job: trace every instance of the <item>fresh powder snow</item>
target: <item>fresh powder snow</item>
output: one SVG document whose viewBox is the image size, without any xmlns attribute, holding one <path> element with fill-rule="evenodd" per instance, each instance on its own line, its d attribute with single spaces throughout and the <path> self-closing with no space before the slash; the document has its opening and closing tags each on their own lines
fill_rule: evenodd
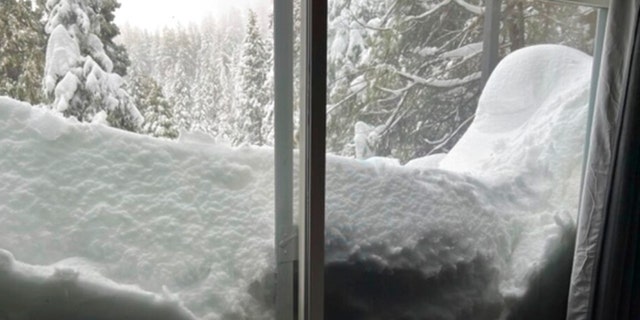
<svg viewBox="0 0 640 320">
<path fill-rule="evenodd" d="M 140 297 L 139 308 L 155 312 L 154 304 L 167 305 L 186 319 L 273 318 L 268 296 L 274 265 L 274 230 L 273 149 L 265 147 L 232 147 L 202 139 L 165 140 L 125 132 L 96 123 L 78 123 L 54 112 L 2 97 L 0 103 L 0 240 L 0 279 L 3 292 L 8 283 L 78 283 L 82 292 Z M 421 301 L 423 314 L 458 317 L 479 304 L 501 303 L 502 297 L 523 295 L 527 278 L 543 261 L 564 226 L 576 218 L 591 58 L 575 50 L 560 46 L 533 46 L 507 56 L 492 75 L 482 95 L 474 123 L 449 154 L 426 158 L 405 166 L 388 159 L 363 160 L 329 156 L 327 160 L 327 192 L 326 257 L 329 273 L 358 265 L 374 266 L 380 270 L 411 270 L 443 288 L 432 301 Z M 471 277 L 456 281 L 455 275 L 470 271 Z M 449 276 L 453 284 L 441 285 Z M 26 310 L 10 310 L 18 315 Z M 35 298 L 28 295 L 20 301 Z"/>
</svg>

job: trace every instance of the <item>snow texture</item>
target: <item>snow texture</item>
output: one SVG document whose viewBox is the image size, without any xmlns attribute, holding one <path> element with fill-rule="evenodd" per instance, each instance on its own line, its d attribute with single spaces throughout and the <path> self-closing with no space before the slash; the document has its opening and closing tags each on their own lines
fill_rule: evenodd
<svg viewBox="0 0 640 320">
<path fill-rule="evenodd" d="M 187 139 L 178 142 L 142 136 L 95 124 L 82 123 L 4 97 L 0 100 L 0 221 L 0 246 L 29 264 L 48 265 L 46 275 L 11 276 L 17 262 L 8 251 L 0 254 L 0 273 L 10 274 L 5 280 L 41 284 L 62 261 L 82 261 L 67 277 L 82 279 L 93 272 L 117 282 L 135 285 L 148 292 L 167 291 L 201 319 L 270 319 L 268 280 L 274 269 L 273 149 L 252 147 L 233 148 L 199 139 Z M 404 310 L 412 302 L 417 317 L 436 319 L 490 319 L 495 307 L 505 295 L 518 296 L 526 291 L 527 277 L 535 271 L 562 230 L 563 221 L 575 220 L 591 58 L 572 49 L 558 46 L 537 46 L 509 54 L 494 72 L 480 100 L 477 117 L 458 145 L 446 157 L 429 160 L 422 166 L 401 166 L 391 159 L 360 160 L 329 156 L 327 160 L 327 196 L 326 257 L 330 290 L 357 281 L 387 280 L 398 284 L 399 292 L 414 274 L 427 289 L 417 295 L 426 299 L 399 301 Z M 105 290 L 121 290 L 108 284 Z"/>
<path fill-rule="evenodd" d="M 410 161 L 405 164 L 406 167 L 417 168 L 438 168 L 440 163 L 447 155 L 443 153 L 438 153 L 440 154 L 435 154 L 426 156 L 419 158 L 414 159 Z"/>
<path fill-rule="evenodd" d="M 163 285 L 176 292 L 188 307 L 202 315 L 216 311 L 220 313 L 241 312 L 246 308 L 239 304 L 250 299 L 247 288 L 251 281 L 270 268 L 273 258 L 273 183 L 272 152 L 268 149 L 232 149 L 192 143 L 181 144 L 132 134 L 102 126 L 73 122 L 46 110 L 34 108 L 2 98 L 0 102 L 0 152 L 9 155 L 1 160 L 8 170 L 3 170 L 0 185 L 0 247 L 10 250 L 21 260 L 33 264 L 50 264 L 69 257 L 83 257 L 101 265 L 103 275 L 119 282 L 136 284 L 147 290 L 159 292 Z"/>
<path fill-rule="evenodd" d="M 77 269 L 68 265 L 83 263 L 77 259 L 62 262 L 49 266 L 33 266 L 16 261 L 10 252 L 0 249 L 0 309 L 4 319 L 40 319 L 45 320 L 68 319 L 94 319 L 98 320 L 115 319 L 152 319 L 191 320 L 196 318 L 176 300 L 169 296 L 160 296 L 142 290 L 137 287 L 117 284 L 95 273 L 87 272 L 80 273 Z"/>
</svg>

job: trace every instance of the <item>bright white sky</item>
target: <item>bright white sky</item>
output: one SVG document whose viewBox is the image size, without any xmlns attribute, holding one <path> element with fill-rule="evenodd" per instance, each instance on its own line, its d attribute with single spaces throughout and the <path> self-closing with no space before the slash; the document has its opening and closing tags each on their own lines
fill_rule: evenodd
<svg viewBox="0 0 640 320">
<path fill-rule="evenodd" d="M 178 23 L 187 24 L 190 22 L 199 22 L 205 17 L 209 15 L 220 17 L 234 8 L 245 10 L 248 8 L 252 8 L 258 12 L 262 12 L 271 7 L 273 0 L 120 0 L 121 6 L 115 13 L 116 17 L 115 22 L 119 25 L 129 24 L 135 26 L 152 30 L 166 26 L 172 26 Z"/>
</svg>

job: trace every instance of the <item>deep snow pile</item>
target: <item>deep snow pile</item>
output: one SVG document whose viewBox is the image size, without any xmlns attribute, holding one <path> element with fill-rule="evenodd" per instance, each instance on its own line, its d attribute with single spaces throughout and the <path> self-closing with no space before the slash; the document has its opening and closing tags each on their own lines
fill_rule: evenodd
<svg viewBox="0 0 640 320">
<path fill-rule="evenodd" d="M 164 285 L 200 316 L 211 313 L 212 319 L 224 313 L 243 312 L 247 307 L 240 304 L 251 299 L 246 287 L 273 264 L 273 153 L 268 149 L 237 149 L 193 143 L 179 143 L 133 134 L 103 126 L 73 122 L 49 111 L 0 98 L 0 161 L 2 169 L 0 180 L 0 247 L 10 251 L 18 260 L 33 264 L 50 264 L 71 257 L 81 257 L 106 277 L 121 283 L 134 284 L 158 293 Z"/>
<path fill-rule="evenodd" d="M 508 56 L 497 66 L 482 93 L 474 121 L 463 137 L 439 164 L 439 168 L 468 175 L 476 178 L 492 188 L 494 193 L 510 194 L 521 206 L 512 223 L 512 239 L 516 240 L 503 289 L 518 292 L 522 289 L 524 278 L 530 270 L 530 266 L 540 261 L 549 240 L 553 240 L 561 230 L 555 220 L 576 220 L 585 131 L 591 67 L 591 57 L 579 51 L 555 45 L 540 45 L 517 51 Z"/>
<path fill-rule="evenodd" d="M 591 58 L 574 50 L 557 46 L 537 46 L 513 53 L 499 65 L 482 96 L 475 121 L 458 146 L 447 155 L 402 167 L 391 161 L 364 161 L 329 156 L 327 167 L 327 261 L 333 280 L 366 281 L 382 277 L 402 285 L 402 274 L 418 274 L 431 289 L 421 293 L 429 300 L 397 302 L 421 307 L 412 311 L 428 318 L 461 319 L 476 314 L 494 316 L 504 294 L 522 294 L 526 285 L 526 277 L 544 257 L 545 250 L 562 229 L 555 220 L 568 220 L 576 209 L 590 65 Z M 237 316 L 255 319 L 271 317 L 259 300 L 270 291 L 260 292 L 273 269 L 273 150 L 266 148 L 235 148 L 195 141 L 175 142 L 131 134 L 95 124 L 79 124 L 50 112 L 0 97 L 0 239 L 0 248 L 9 250 L 18 260 L 33 264 L 52 264 L 68 258 L 84 262 L 74 268 L 83 274 L 89 269 L 119 283 L 138 285 L 145 290 L 161 293 L 163 286 L 200 318 L 217 319 Z M 358 299 L 359 292 L 351 292 L 343 300 Z M 363 269 L 366 273 L 346 277 Z"/>
<path fill-rule="evenodd" d="M 74 268 L 78 266 L 72 259 L 48 267 L 28 265 L 14 260 L 12 254 L 4 250 L 0 251 L 0 313 L 4 319 L 37 319 L 41 320 L 74 319 L 92 319 L 99 320 L 118 319 L 191 320 L 196 319 L 190 312 L 182 307 L 180 301 L 171 296 L 161 296 L 142 291 L 137 287 L 117 284 L 96 273 L 89 272 L 86 268 L 81 272 Z"/>
</svg>

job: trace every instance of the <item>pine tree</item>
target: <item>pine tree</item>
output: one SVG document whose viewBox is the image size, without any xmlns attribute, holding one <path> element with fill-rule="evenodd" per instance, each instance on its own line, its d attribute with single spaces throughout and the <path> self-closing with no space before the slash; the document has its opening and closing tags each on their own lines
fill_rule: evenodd
<svg viewBox="0 0 640 320">
<path fill-rule="evenodd" d="M 103 44 L 105 52 L 113 63 L 113 72 L 121 76 L 125 76 L 127 73 L 127 69 L 131 63 L 127 52 L 124 46 L 114 42 L 114 39 L 121 33 L 114 21 L 115 17 L 115 11 L 122 5 L 116 0 L 100 0 L 98 1 L 89 1 L 89 6 L 95 14 L 95 19 L 99 24 L 98 32 L 97 34 Z"/>
<path fill-rule="evenodd" d="M 41 11 L 34 9 L 31 0 L 1 0 L 0 5 L 0 53 L 0 95 L 5 95 L 34 104 L 43 103 L 44 96 L 39 88 L 42 81 L 46 36 L 44 32 L 44 26 L 40 23 Z"/>
<path fill-rule="evenodd" d="M 81 121 L 92 121 L 97 114 L 104 113 L 112 126 L 132 131 L 137 130 L 143 119 L 125 89 L 123 79 L 114 71 L 114 63 L 108 55 L 100 38 L 102 28 L 109 19 L 104 17 L 102 1 L 52 0 L 47 2 L 48 18 L 45 30 L 49 35 L 47 48 L 44 83 L 45 94 L 54 101 L 51 107 L 69 117 L 74 117 Z"/>
<path fill-rule="evenodd" d="M 171 106 L 162 93 L 162 89 L 158 83 L 151 77 L 142 75 L 135 75 L 132 81 L 132 94 L 135 104 L 143 115 L 145 119 L 139 131 L 141 133 L 157 137 L 174 138 L 178 138 L 178 131 L 177 127 L 173 121 L 173 112 Z"/>
<path fill-rule="evenodd" d="M 235 79 L 239 79 L 239 64 L 245 26 L 238 10 L 233 10 L 218 21 L 211 18 L 206 19 L 197 26 L 167 28 L 151 33 L 130 27 L 123 29 L 122 40 L 132 58 L 131 73 L 149 76 L 156 80 L 161 85 L 164 96 L 171 102 L 175 122 L 179 122 L 180 129 L 184 131 L 195 130 L 207 133 L 223 140 L 233 140 L 237 128 L 234 123 L 238 112 L 233 112 L 237 105 L 239 88 Z"/>
<path fill-rule="evenodd" d="M 193 109 L 191 113 L 194 122 L 193 129 L 199 131 L 215 136 L 220 135 L 219 126 L 216 125 L 219 111 L 218 105 L 222 88 L 220 81 L 218 66 L 216 59 L 219 54 L 217 47 L 212 36 L 200 37 L 200 44 L 197 55 L 198 67 L 196 71 L 195 80 L 196 84 L 193 89 L 194 103 Z M 215 31 L 215 26 L 210 19 L 203 26 L 202 35 L 212 35 Z"/>
<path fill-rule="evenodd" d="M 256 15 L 253 11 L 249 11 L 249 17 L 246 34 L 243 44 L 243 51 L 239 68 L 238 99 L 235 108 L 236 116 L 234 120 L 237 132 L 233 140 L 235 144 L 247 143 L 257 145 L 262 145 L 270 143 L 265 135 L 265 130 L 273 124 L 269 122 L 268 111 L 272 89 L 268 84 L 268 75 L 270 71 L 269 56 L 257 23 Z"/>
<path fill-rule="evenodd" d="M 170 83 L 170 100 L 175 111 L 175 117 L 178 127 L 183 131 L 192 131 L 195 124 L 192 111 L 194 107 L 193 84 L 193 79 L 195 78 L 196 62 L 196 58 L 192 48 L 193 44 L 192 40 L 184 29 L 178 27 L 177 34 L 177 39 L 171 45 L 176 47 L 175 52 L 175 59 L 173 62 L 172 83 Z"/>
<path fill-rule="evenodd" d="M 243 34 L 243 22 L 238 11 L 234 10 L 219 24 L 221 27 L 215 39 L 216 43 L 221 44 L 219 52 L 216 61 L 219 81 L 221 88 L 217 110 L 216 123 L 219 129 L 219 136 L 226 140 L 231 141 L 235 141 L 237 125 L 235 125 L 237 100 L 240 90 L 236 84 L 239 78 L 238 66 L 242 52 Z"/>
</svg>

